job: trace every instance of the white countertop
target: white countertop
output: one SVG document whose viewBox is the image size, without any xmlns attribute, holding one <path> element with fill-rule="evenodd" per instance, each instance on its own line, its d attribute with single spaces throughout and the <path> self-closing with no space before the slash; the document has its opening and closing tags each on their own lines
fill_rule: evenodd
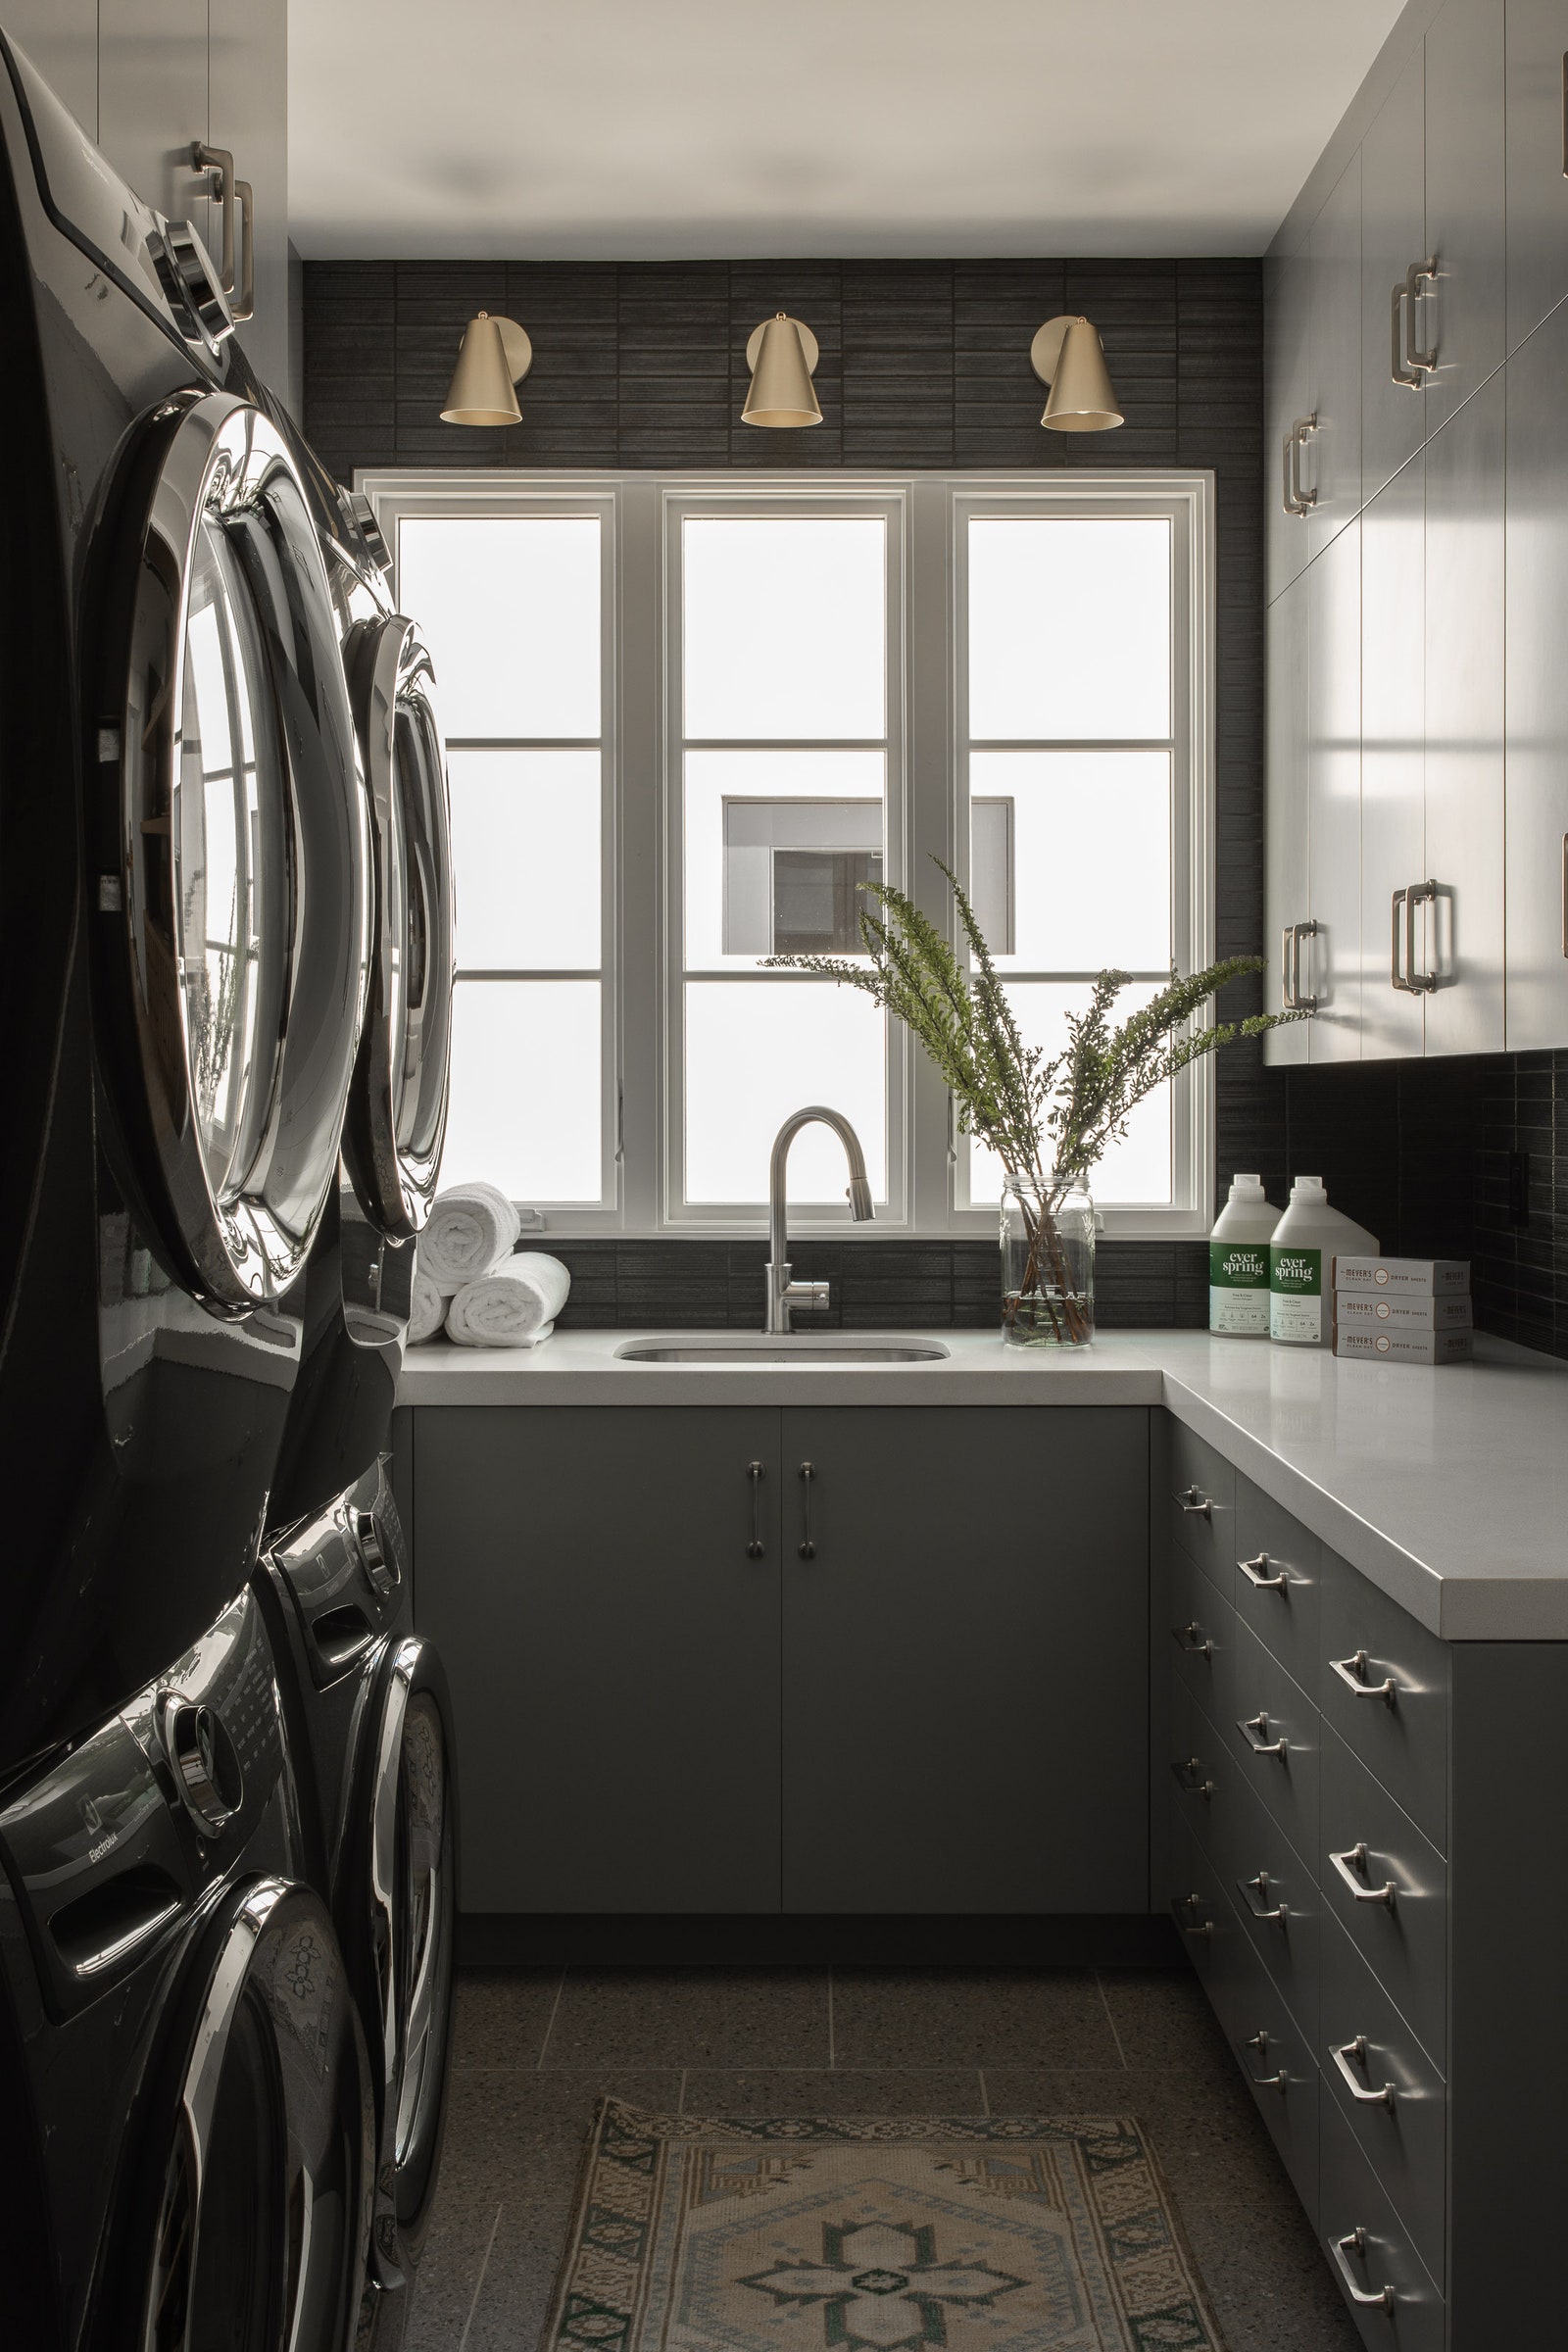
<svg viewBox="0 0 1568 2352">
<path fill-rule="evenodd" d="M 1339 1360 L 1325 1352 L 1188 1332 L 1117 1333 L 1067 1354 L 1008 1348 L 995 1332 L 936 1331 L 858 1336 L 940 1342 L 947 1359 L 907 1365 L 639 1365 L 615 1359 L 626 1332 L 561 1332 L 537 1349 L 468 1350 L 442 1342 L 408 1350 L 397 1395 L 400 1405 L 799 1403 L 861 1405 L 1158 1404 L 1220 1449 L 1245 1474 L 1431 1630 L 1452 1640 L 1568 1640 L 1568 1364 L 1478 1335 L 1476 1363 L 1438 1369 Z"/>
</svg>

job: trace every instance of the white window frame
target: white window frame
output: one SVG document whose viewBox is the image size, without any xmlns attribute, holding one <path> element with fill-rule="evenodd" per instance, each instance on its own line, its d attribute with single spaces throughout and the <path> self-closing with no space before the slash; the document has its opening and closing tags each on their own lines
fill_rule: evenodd
<svg viewBox="0 0 1568 2352">
<path fill-rule="evenodd" d="M 526 1202 L 561 1236 L 728 1237 L 759 1232 L 766 1209 L 755 1202 L 686 1207 L 678 1193 L 683 956 L 678 588 L 679 523 L 689 514 L 874 513 L 889 517 L 887 873 L 939 920 L 951 919 L 932 852 L 967 880 L 964 555 L 971 514 L 1161 515 L 1172 521 L 1172 947 L 1184 971 L 1212 961 L 1214 930 L 1214 475 L 1199 469 L 1074 469 L 1069 473 L 590 472 L 579 474 L 491 469 L 362 469 L 356 473 L 392 550 L 404 517 L 600 514 L 604 535 L 603 1203 Z M 949 1100 L 928 1061 L 895 1025 L 887 1040 L 889 1201 L 872 1225 L 853 1225 L 842 1203 L 791 1203 L 792 1231 L 828 1234 L 858 1246 L 894 1233 L 931 1239 L 994 1233 L 997 1209 L 966 1204 Z M 1172 1205 L 1103 1209 L 1106 1237 L 1174 1239 L 1208 1232 L 1215 1157 L 1213 1057 L 1204 1057 L 1175 1083 Z M 832 985 L 773 975 L 773 985 Z"/>
</svg>

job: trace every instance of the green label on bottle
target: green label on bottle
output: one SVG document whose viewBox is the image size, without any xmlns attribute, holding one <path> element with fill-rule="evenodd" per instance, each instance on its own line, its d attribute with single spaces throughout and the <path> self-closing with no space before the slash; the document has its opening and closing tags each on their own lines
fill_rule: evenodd
<svg viewBox="0 0 1568 2352">
<path fill-rule="evenodd" d="M 1271 1246 L 1269 1252 L 1270 1274 L 1270 1334 L 1273 1339 L 1320 1344 L 1323 1337 L 1322 1251 L 1317 1249 Z"/>
<path fill-rule="evenodd" d="M 1210 1288 L 1239 1290 L 1267 1289 L 1270 1281 L 1269 1254 L 1266 1244 L 1240 1244 L 1210 1241 Z"/>
</svg>

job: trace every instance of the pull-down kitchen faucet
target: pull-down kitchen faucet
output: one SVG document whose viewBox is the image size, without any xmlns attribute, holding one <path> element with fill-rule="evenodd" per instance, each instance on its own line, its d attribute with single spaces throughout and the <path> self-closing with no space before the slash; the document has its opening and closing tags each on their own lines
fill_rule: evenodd
<svg viewBox="0 0 1568 2352">
<path fill-rule="evenodd" d="M 794 1138 L 805 1125 L 818 1121 L 836 1132 L 845 1149 L 851 1179 L 847 1195 L 855 1222 L 871 1220 L 874 1212 L 862 1151 L 855 1129 L 846 1117 L 831 1108 L 815 1104 L 799 1109 L 782 1124 L 772 1148 L 769 1184 L 769 1261 L 766 1267 L 766 1333 L 789 1333 L 793 1308 L 823 1309 L 828 1304 L 828 1282 L 792 1282 L 787 1240 L 786 1192 L 788 1154 Z"/>
</svg>

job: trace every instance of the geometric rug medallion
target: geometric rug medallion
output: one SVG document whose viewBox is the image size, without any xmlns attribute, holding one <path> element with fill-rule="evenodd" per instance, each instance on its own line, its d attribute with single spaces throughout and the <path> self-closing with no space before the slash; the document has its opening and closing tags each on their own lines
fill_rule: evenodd
<svg viewBox="0 0 1568 2352">
<path fill-rule="evenodd" d="M 607 2099 L 595 2118 L 542 2352 L 1224 2352 L 1157 2162 L 1135 2120 L 1101 2117 L 703 2119 L 650 2115 Z"/>
</svg>

